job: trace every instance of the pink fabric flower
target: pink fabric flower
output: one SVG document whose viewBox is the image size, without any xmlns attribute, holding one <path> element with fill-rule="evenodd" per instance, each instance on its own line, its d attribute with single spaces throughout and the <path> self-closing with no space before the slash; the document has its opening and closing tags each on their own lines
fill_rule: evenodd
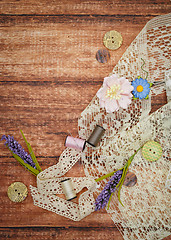
<svg viewBox="0 0 171 240">
<path fill-rule="evenodd" d="M 127 109 L 128 105 L 131 103 L 131 99 L 133 95 L 131 93 L 132 90 L 134 89 L 130 82 L 124 77 L 119 78 L 116 74 L 114 74 L 109 77 L 105 77 L 104 79 L 103 86 L 98 90 L 97 95 L 97 96 L 99 99 L 100 106 L 105 108 L 107 113 L 111 113 L 118 110 L 120 107 L 124 109 Z"/>
</svg>

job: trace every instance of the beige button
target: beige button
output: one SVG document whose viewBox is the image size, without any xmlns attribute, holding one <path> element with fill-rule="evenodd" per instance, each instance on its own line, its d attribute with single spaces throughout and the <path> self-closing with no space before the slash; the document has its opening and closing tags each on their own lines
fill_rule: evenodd
<svg viewBox="0 0 171 240">
<path fill-rule="evenodd" d="M 117 31 L 113 30 L 108 32 L 104 35 L 103 42 L 104 44 L 106 48 L 107 48 L 111 50 L 115 50 L 119 48 L 122 44 L 123 39 L 121 34 Z"/>
<path fill-rule="evenodd" d="M 130 187 L 134 186 L 137 182 L 137 178 L 135 174 L 131 172 L 128 172 L 126 175 L 123 185 Z"/>
<path fill-rule="evenodd" d="M 13 183 L 8 187 L 8 191 L 7 193 L 10 200 L 14 202 L 22 202 L 27 196 L 28 192 L 27 188 L 23 183 L 19 182 L 15 182 Z"/>
</svg>

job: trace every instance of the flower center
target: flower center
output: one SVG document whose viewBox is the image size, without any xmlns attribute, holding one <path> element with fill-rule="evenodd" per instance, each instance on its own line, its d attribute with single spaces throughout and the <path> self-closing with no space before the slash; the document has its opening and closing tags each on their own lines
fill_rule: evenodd
<svg viewBox="0 0 171 240">
<path fill-rule="evenodd" d="M 142 92 L 143 90 L 143 86 L 142 85 L 138 85 L 136 90 L 138 91 L 136 92 Z"/>
<path fill-rule="evenodd" d="M 120 91 L 119 92 L 120 88 L 120 85 L 117 85 L 115 84 L 109 88 L 106 93 L 106 97 L 109 97 L 111 99 L 116 99 L 117 100 L 121 98 L 120 92 L 121 94 L 122 90 Z"/>
</svg>

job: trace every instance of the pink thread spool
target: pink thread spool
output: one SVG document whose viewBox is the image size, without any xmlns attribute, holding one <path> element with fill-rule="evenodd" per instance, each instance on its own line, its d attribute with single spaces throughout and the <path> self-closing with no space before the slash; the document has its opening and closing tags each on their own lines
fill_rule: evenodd
<svg viewBox="0 0 171 240">
<path fill-rule="evenodd" d="M 71 148 L 72 148 L 79 151 L 83 151 L 85 149 L 86 141 L 82 139 L 71 137 L 73 136 L 67 136 L 65 142 L 65 146 Z"/>
</svg>

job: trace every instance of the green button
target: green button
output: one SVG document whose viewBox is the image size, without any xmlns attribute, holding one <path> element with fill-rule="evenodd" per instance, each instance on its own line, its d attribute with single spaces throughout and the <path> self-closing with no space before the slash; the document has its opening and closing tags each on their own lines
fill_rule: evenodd
<svg viewBox="0 0 171 240">
<path fill-rule="evenodd" d="M 144 145 L 142 149 L 142 154 L 145 159 L 149 161 L 156 161 L 161 158 L 162 154 L 162 149 L 161 145 L 157 142 L 153 141 L 149 141 L 145 144 Z"/>
</svg>

